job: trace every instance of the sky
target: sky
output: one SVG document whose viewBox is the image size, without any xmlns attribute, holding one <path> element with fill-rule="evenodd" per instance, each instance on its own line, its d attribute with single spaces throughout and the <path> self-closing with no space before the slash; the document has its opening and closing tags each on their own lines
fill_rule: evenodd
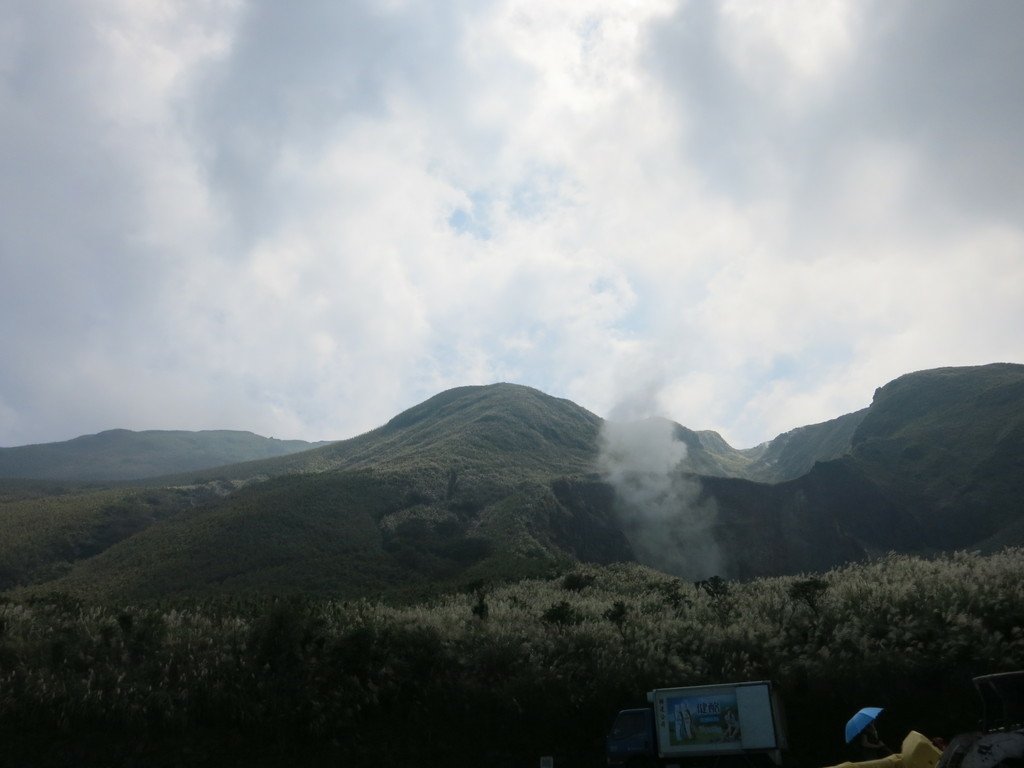
<svg viewBox="0 0 1024 768">
<path fill-rule="evenodd" d="M 339 439 L 360 434 L 448 387 L 506 381 L 527 384 L 613 419 L 661 415 L 692 428 L 717 430 L 736 448 L 867 406 L 875 388 L 909 371 L 1024 359 L 1024 4 L 1016 0 L 785 0 L 774 2 L 655 0 L 302 0 L 4 0 L 0 7 L 0 447 L 54 441 L 108 429 L 242 429 L 280 438 Z"/>
</svg>

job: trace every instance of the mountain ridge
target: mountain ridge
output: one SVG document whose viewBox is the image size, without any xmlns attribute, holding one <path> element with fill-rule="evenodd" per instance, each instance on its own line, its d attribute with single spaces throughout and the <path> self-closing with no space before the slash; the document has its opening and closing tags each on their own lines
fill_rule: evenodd
<svg viewBox="0 0 1024 768">
<path fill-rule="evenodd" d="M 267 457 L 279 456 L 310 449 L 322 444 L 296 440 L 278 440 L 239 430 L 144 430 L 110 429 L 64 441 L 0 448 L 0 479 L 70 480 L 88 482 L 109 482 L 139 480 L 175 473 Z"/>
<path fill-rule="evenodd" d="M 0 478 L 105 482 L 185 479 L 188 474 L 201 481 L 277 475 L 295 471 L 314 471 L 361 466 L 379 460 L 381 451 L 389 454 L 389 460 L 409 460 L 411 455 L 431 442 L 453 409 L 465 408 L 468 401 L 485 401 L 490 393 L 567 404 L 581 416 L 569 444 L 562 446 L 576 453 L 576 464 L 594 457 L 595 430 L 604 420 L 565 398 L 557 398 L 529 386 L 505 382 L 482 385 L 468 385 L 445 390 L 405 410 L 375 429 L 344 440 L 312 442 L 266 438 L 245 430 L 142 430 L 111 429 L 58 442 L 0 448 Z M 695 473 L 773 482 L 791 479 L 808 470 L 815 460 L 838 457 L 849 445 L 816 452 L 808 459 L 793 459 L 786 450 L 793 444 L 806 445 L 807 439 L 794 440 L 794 435 L 813 436 L 838 423 L 853 423 L 866 409 L 825 422 L 795 428 L 753 448 L 734 449 L 716 430 L 694 430 L 672 421 L 678 439 L 688 447 L 684 468 Z M 180 457 L 160 458 L 147 442 L 158 438 L 184 441 L 192 451 L 186 463 Z M 201 444 L 205 438 L 226 438 L 251 441 L 251 445 L 237 446 L 234 453 L 214 450 Z M 92 467 L 86 458 L 74 452 L 80 447 L 84 451 L 106 451 L 112 454 L 106 467 Z M 567 434 L 554 428 L 533 428 L 533 444 L 540 445 L 544 434 L 558 442 Z M 480 414 L 483 420 L 515 432 L 515 421 L 503 423 L 499 413 Z M 113 437 L 119 437 L 124 445 L 105 446 Z M 425 434 L 417 434 L 425 420 L 432 420 Z M 139 450 L 153 454 L 149 463 Z M 480 442 L 478 434 L 470 444 Z"/>
<path fill-rule="evenodd" d="M 912 373 L 880 388 L 869 408 L 786 433 L 779 442 L 737 452 L 714 432 L 696 432 L 663 420 L 673 442 L 686 444 L 687 460 L 663 476 L 641 469 L 626 477 L 627 487 L 600 468 L 602 419 L 573 403 L 521 385 L 501 384 L 455 388 L 428 399 L 364 435 L 291 455 L 185 474 L 123 491 L 130 501 L 86 494 L 79 506 L 92 512 L 74 517 L 74 503 L 63 504 L 30 572 L 0 546 L 0 577 L 7 561 L 7 585 L 136 599 L 211 593 L 297 591 L 358 597 L 368 589 L 397 594 L 535 575 L 580 562 L 636 561 L 689 578 L 716 574 L 736 578 L 820 570 L 887 551 L 929 552 L 981 545 L 991 549 L 1024 534 L 1018 501 L 1024 475 L 1024 365 L 1000 364 Z M 25 521 L 58 502 L 26 493 L 9 501 Z M 967 451 L 947 451 L 950 434 L 963 442 Z M 653 480 L 654 494 L 629 494 Z M 773 483 L 756 474 L 779 471 Z M 659 512 L 652 516 L 644 505 L 654 502 Z"/>
</svg>

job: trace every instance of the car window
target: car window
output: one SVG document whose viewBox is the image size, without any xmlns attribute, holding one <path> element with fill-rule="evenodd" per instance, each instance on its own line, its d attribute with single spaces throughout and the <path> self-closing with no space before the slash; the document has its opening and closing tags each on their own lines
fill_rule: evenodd
<svg viewBox="0 0 1024 768">
<path fill-rule="evenodd" d="M 618 739 L 626 738 L 644 733 L 646 724 L 646 719 L 643 712 L 623 712 L 618 715 L 613 725 L 611 737 Z"/>
</svg>

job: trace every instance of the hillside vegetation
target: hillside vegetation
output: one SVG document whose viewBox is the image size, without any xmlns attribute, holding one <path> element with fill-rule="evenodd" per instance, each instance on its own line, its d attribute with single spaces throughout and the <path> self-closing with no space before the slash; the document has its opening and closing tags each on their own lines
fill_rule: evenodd
<svg viewBox="0 0 1024 768">
<path fill-rule="evenodd" d="M 0 590 L 35 583 L 47 582 L 68 573 L 76 562 L 89 559 L 117 543 L 142 531 L 154 523 L 225 493 L 225 488 L 213 487 L 133 489 L 61 484 L 35 481 L 4 481 L 0 486 Z"/>
<path fill-rule="evenodd" d="M 663 420 L 647 423 L 687 447 L 685 461 L 665 476 L 638 469 L 617 478 L 601 473 L 602 420 L 578 405 L 512 384 L 457 388 L 437 395 L 362 436 L 287 456 L 187 473 L 129 490 L 60 488 L 19 500 L 0 498 L 0 585 L 35 594 L 57 591 L 89 599 L 136 600 L 188 595 L 312 594 L 347 597 L 379 595 L 409 599 L 482 581 L 533 577 L 580 563 L 639 562 L 686 578 L 745 578 L 816 571 L 890 551 L 931 553 L 973 546 L 989 552 L 1024 541 L 1024 365 L 996 365 L 913 373 L 880 389 L 869 409 L 790 432 L 764 446 L 738 452 L 713 432 L 695 432 Z M 781 477 L 804 473 L 772 484 L 750 479 L 770 471 Z"/>
<path fill-rule="evenodd" d="M 294 440 L 278 440 L 240 431 L 206 431 L 196 432 L 155 430 L 138 432 L 116 429 L 61 442 L 5 448 L 0 448 L 0 478 L 12 478 L 96 482 L 135 480 L 289 454 L 314 448 L 317 444 Z"/>
<path fill-rule="evenodd" d="M 982 545 L 988 548 L 1024 542 L 1019 525 L 1024 487 L 1024 365 L 998 364 L 974 368 L 945 368 L 903 376 L 879 389 L 869 410 L 853 437 L 852 458 L 920 525 L 922 535 L 929 545 L 940 548 Z"/>
<path fill-rule="evenodd" d="M 303 452 L 123 486 L 22 480 L 0 485 L 0 763 L 54 765 L 382 765 L 522 766 L 552 754 L 560 767 L 600 764 L 601 738 L 618 708 L 641 704 L 648 688 L 764 678 L 777 682 L 789 716 L 792 765 L 831 765 L 843 760 L 842 725 L 865 703 L 887 708 L 881 731 L 894 744 L 910 729 L 947 737 L 973 727 L 980 712 L 968 682 L 972 676 L 1024 667 L 1024 549 L 1002 547 L 1024 537 L 1024 366 L 1000 365 L 913 373 L 879 389 L 869 409 L 788 433 L 768 445 L 737 452 L 716 434 L 651 420 L 674 454 L 686 443 L 687 462 L 666 473 L 634 468 L 620 477 L 600 468 L 602 420 L 571 402 L 511 384 L 458 388 L 434 397 L 366 435 Z M 699 557 L 718 569 L 698 578 L 676 578 L 663 570 Z"/>
<path fill-rule="evenodd" d="M 532 388 L 513 384 L 484 385 L 449 389 L 399 414 L 383 426 L 359 436 L 296 455 L 253 462 L 185 475 L 177 479 L 194 482 L 218 479 L 244 480 L 256 477 L 368 468 L 433 475 L 439 471 L 491 476 L 500 485 L 594 471 L 601 419 L 570 401 L 552 397 Z"/>
<path fill-rule="evenodd" d="M 636 565 L 579 567 L 555 578 L 487 586 L 402 607 L 364 600 L 345 602 L 301 599 L 254 602 L 197 601 L 162 606 L 90 606 L 63 598 L 0 602 L 0 726 L 9 760 L 64 764 L 144 765 L 285 765 L 306 764 L 504 766 L 536 764 L 539 755 L 553 755 L 562 767 L 599 764 L 602 738 L 617 709 L 644 703 L 644 692 L 654 687 L 756 679 L 774 679 L 787 709 L 793 765 L 832 765 L 845 758 L 842 735 L 845 719 L 866 703 L 886 707 L 880 731 L 892 744 L 912 729 L 944 738 L 972 728 L 981 711 L 968 683 L 973 675 L 1024 668 L 1024 550 L 1010 550 L 989 557 L 963 553 L 931 560 L 896 555 L 823 573 L 739 582 L 684 582 Z"/>
<path fill-rule="evenodd" d="M 980 367 L 939 369 L 906 375 L 877 390 L 870 408 L 800 434 L 801 429 L 788 434 L 796 438 L 790 454 L 804 452 L 813 443 L 824 451 L 804 475 L 769 486 L 734 477 L 702 477 L 700 503 L 715 504 L 718 514 L 717 541 L 726 543 L 747 525 L 757 529 L 763 537 L 723 548 L 733 556 L 724 573 L 739 577 L 817 569 L 848 560 L 894 551 L 927 553 L 968 547 L 990 552 L 1024 543 L 1024 517 L 1020 501 L 1024 496 L 1024 365 L 995 364 Z M 849 439 L 849 450 L 830 461 L 823 457 Z M 796 451 L 802 437 L 814 438 Z M 802 543 L 805 558 L 793 552 Z M 822 536 L 829 530 L 836 534 L 830 541 Z"/>
<path fill-rule="evenodd" d="M 385 594 L 409 597 L 483 579 L 530 577 L 575 560 L 610 562 L 633 559 L 614 515 L 612 492 L 580 473 L 594 470 L 599 419 L 583 409 L 526 387 L 498 385 L 450 390 L 406 412 L 379 429 L 358 438 L 288 457 L 175 478 L 174 482 L 202 483 L 176 487 L 192 489 L 257 476 L 271 477 L 185 511 L 65 570 L 63 576 L 40 587 L 98 599 L 128 599 L 193 594 L 309 593 L 350 596 Z M 37 546 L 22 536 L 19 546 Z"/>
<path fill-rule="evenodd" d="M 497 497 L 496 503 L 478 508 L 472 485 L 465 496 L 431 498 L 405 475 L 360 471 L 333 471 L 312 476 L 284 476 L 241 491 L 210 504 L 184 512 L 80 564 L 63 577 L 40 586 L 35 590 L 55 590 L 100 600 L 135 600 L 168 596 L 228 594 L 314 594 L 353 597 L 364 595 L 414 596 L 433 593 L 447 582 L 460 585 L 485 578 L 521 576 L 547 572 L 555 561 L 571 559 L 558 548 L 529 535 L 530 513 L 543 514 L 558 508 L 555 496 L 535 488 Z"/>
<path fill-rule="evenodd" d="M 780 483 L 800 477 L 812 469 L 815 463 L 839 458 L 851 452 L 853 434 L 868 411 L 864 409 L 823 423 L 801 427 L 778 436 L 769 442 L 747 449 L 734 449 L 716 431 L 695 431 L 676 425 L 676 438 L 687 446 L 687 454 L 681 467 L 684 471 L 704 476 L 737 478 L 765 483 Z"/>
</svg>

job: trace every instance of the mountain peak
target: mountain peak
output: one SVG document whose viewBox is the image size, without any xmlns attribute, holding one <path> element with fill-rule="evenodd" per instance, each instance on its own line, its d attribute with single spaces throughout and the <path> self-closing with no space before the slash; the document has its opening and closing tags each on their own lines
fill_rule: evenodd
<svg viewBox="0 0 1024 768">
<path fill-rule="evenodd" d="M 592 461 L 600 418 L 568 400 L 556 398 L 528 386 L 503 382 L 486 385 L 463 386 L 447 390 L 397 415 L 377 431 L 334 445 L 330 453 L 339 458 L 358 455 L 360 464 L 369 459 L 404 463 L 442 456 L 473 462 L 499 460 L 506 464 L 512 459 L 534 465 L 550 462 L 553 467 L 569 465 L 578 469 Z"/>
<path fill-rule="evenodd" d="M 502 382 L 485 385 L 469 385 L 456 387 L 443 391 L 400 413 L 386 423 L 385 428 L 404 429 L 424 420 L 434 418 L 444 418 L 451 414 L 483 407 L 497 406 L 505 409 L 528 410 L 528 403 L 543 403 L 550 404 L 558 400 L 532 387 L 512 383 Z"/>
</svg>

